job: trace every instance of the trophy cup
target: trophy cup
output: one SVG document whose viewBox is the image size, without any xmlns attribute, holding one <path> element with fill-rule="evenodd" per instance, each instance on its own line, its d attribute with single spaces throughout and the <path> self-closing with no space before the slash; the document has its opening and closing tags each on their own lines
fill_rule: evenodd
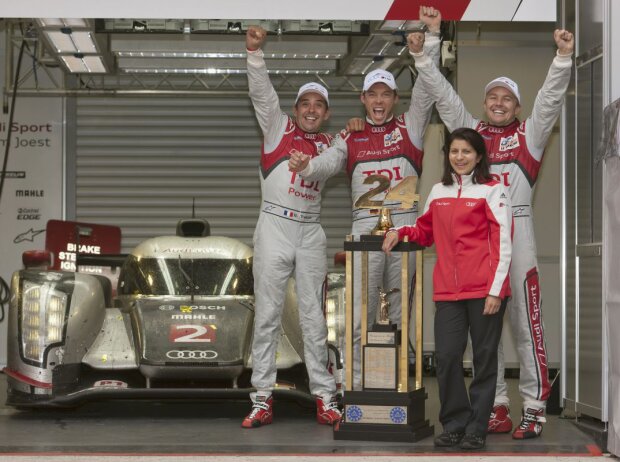
<svg viewBox="0 0 620 462">
<path fill-rule="evenodd" d="M 434 429 L 425 418 L 425 401 L 427 396 L 422 383 L 422 247 L 405 239 L 393 248 L 392 252 L 402 253 L 402 268 L 401 287 L 386 290 L 379 288 L 379 318 L 368 330 L 368 252 L 381 251 L 383 235 L 393 226 L 390 215 L 391 207 L 412 208 L 418 197 L 415 191 L 418 177 L 407 177 L 390 190 L 390 179 L 382 175 L 370 175 L 364 182 L 368 184 L 379 184 L 354 202 L 356 207 L 376 209 L 379 215 L 378 223 L 369 235 L 361 235 L 357 241 L 351 235 L 347 236 L 344 246 L 346 258 L 345 365 L 345 392 L 343 398 L 344 411 L 343 420 L 334 427 L 334 439 L 414 442 L 433 434 Z M 362 390 L 353 390 L 353 345 L 354 319 L 353 310 L 354 274 L 357 270 L 361 272 L 361 306 L 354 307 L 360 311 L 361 323 L 361 357 Z M 416 251 L 415 305 L 416 327 L 416 359 L 415 382 L 410 382 L 408 356 L 409 311 L 408 307 L 410 275 L 408 254 Z M 389 319 L 389 303 L 387 295 L 397 290 L 401 291 L 401 331 Z M 354 268 L 354 252 L 360 252 L 361 268 Z M 373 197 L 388 190 L 384 200 L 373 200 Z"/>
<path fill-rule="evenodd" d="M 383 201 L 377 200 L 372 200 L 371 198 L 389 189 L 391 184 L 389 178 L 383 175 L 373 174 L 365 178 L 364 184 L 368 184 L 379 183 L 379 185 L 361 196 L 355 201 L 354 206 L 360 208 L 379 209 L 379 217 L 378 222 L 374 229 L 371 231 L 371 235 L 375 235 L 383 236 L 390 228 L 394 226 L 391 217 L 391 209 L 384 206 L 384 202 L 390 200 L 400 202 L 403 209 L 413 208 L 414 203 L 418 200 L 418 196 L 415 192 L 417 183 L 417 177 L 411 176 L 405 178 L 387 193 Z"/>
</svg>

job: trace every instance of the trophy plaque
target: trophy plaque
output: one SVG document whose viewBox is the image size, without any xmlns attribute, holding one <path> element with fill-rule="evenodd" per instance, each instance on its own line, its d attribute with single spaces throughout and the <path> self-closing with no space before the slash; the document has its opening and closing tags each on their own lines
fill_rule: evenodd
<svg viewBox="0 0 620 462">
<path fill-rule="evenodd" d="M 399 242 L 391 251 L 403 253 L 401 288 L 371 288 L 379 291 L 378 319 L 368 329 L 368 252 L 382 250 L 383 235 L 392 226 L 389 209 L 383 205 L 385 201 L 400 202 L 400 208 L 412 208 L 418 198 L 415 193 L 416 177 L 407 177 L 386 194 L 384 201 L 372 200 L 372 197 L 387 190 L 390 185 L 389 179 L 381 175 L 370 175 L 365 183 L 379 182 L 379 186 L 374 188 L 356 201 L 355 206 L 379 210 L 379 220 L 371 235 L 361 235 L 358 241 L 348 235 L 344 245 L 346 260 L 346 273 L 345 380 L 346 386 L 343 398 L 344 412 L 342 421 L 334 427 L 334 439 L 347 440 L 415 442 L 434 434 L 434 429 L 425 417 L 425 401 L 427 397 L 422 381 L 422 254 L 423 247 L 406 241 Z M 406 302 L 401 305 L 401 323 L 400 330 L 389 319 L 389 302 L 386 295 L 397 290 L 401 291 L 401 300 L 409 300 L 410 271 L 407 257 L 410 252 L 416 252 L 415 305 L 416 327 L 416 357 L 415 382 L 410 382 L 408 356 L 409 308 Z M 353 390 L 353 289 L 354 274 L 361 270 L 361 306 L 355 308 L 361 311 L 361 358 L 362 390 Z M 353 252 L 361 252 L 361 268 L 354 268 Z"/>
<path fill-rule="evenodd" d="M 368 390 L 398 390 L 398 347 L 400 343 L 400 332 L 395 324 L 391 323 L 389 319 L 389 311 L 390 303 L 387 298 L 390 293 L 397 292 L 399 288 L 394 288 L 386 292 L 379 287 L 379 296 L 378 319 L 373 325 L 372 329 L 367 332 L 367 341 L 363 348 L 363 389 Z"/>
</svg>

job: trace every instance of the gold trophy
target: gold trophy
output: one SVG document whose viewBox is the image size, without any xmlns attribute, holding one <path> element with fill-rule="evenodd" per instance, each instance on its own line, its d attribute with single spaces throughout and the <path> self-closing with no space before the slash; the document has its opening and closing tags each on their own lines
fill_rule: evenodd
<svg viewBox="0 0 620 462">
<path fill-rule="evenodd" d="M 383 235 L 392 227 L 391 210 L 411 209 L 419 199 L 416 193 L 417 177 L 406 177 L 392 189 L 390 179 L 382 175 L 371 175 L 363 182 L 367 184 L 379 183 L 354 202 L 355 207 L 375 209 L 380 219 L 370 235 L 348 236 L 343 244 L 346 255 L 346 297 L 345 334 L 346 342 L 345 361 L 346 391 L 343 397 L 343 419 L 334 429 L 334 439 L 416 442 L 433 434 L 434 428 L 425 417 L 425 403 L 427 395 L 422 383 L 422 289 L 423 285 L 422 256 L 422 247 L 405 239 L 393 248 L 391 252 L 401 254 L 401 283 L 399 289 L 389 289 L 379 288 L 378 318 L 368 329 L 369 253 L 382 251 Z M 408 306 L 411 280 L 408 255 L 416 251 L 415 306 L 416 332 L 416 358 L 415 381 L 410 381 L 408 358 L 408 336 L 410 328 Z M 361 324 L 361 358 L 354 358 L 354 280 L 359 270 L 361 301 L 355 308 L 360 310 Z M 389 303 L 387 295 L 397 290 L 401 291 L 401 329 L 389 319 Z M 353 361 L 359 361 L 362 379 L 361 389 L 353 389 Z M 375 200 L 375 196 L 384 193 L 384 200 Z"/>
<path fill-rule="evenodd" d="M 374 174 L 366 177 L 363 184 L 368 184 L 379 183 L 379 185 L 361 196 L 355 201 L 354 206 L 360 208 L 379 209 L 379 217 L 378 222 L 374 229 L 371 231 L 371 235 L 383 235 L 394 225 L 391 219 L 391 209 L 383 206 L 386 201 L 400 202 L 402 209 L 408 209 L 413 208 L 414 203 L 419 200 L 419 196 L 415 193 L 417 184 L 417 176 L 407 176 L 399 183 L 395 187 L 390 190 L 390 179 L 384 175 Z M 384 200 L 373 200 L 371 198 L 387 190 Z"/>
</svg>

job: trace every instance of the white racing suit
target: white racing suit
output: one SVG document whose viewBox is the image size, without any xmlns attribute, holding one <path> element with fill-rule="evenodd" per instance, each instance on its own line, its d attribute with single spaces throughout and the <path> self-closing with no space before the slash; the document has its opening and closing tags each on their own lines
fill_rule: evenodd
<svg viewBox="0 0 620 462">
<path fill-rule="evenodd" d="M 269 79 L 262 51 L 248 51 L 247 61 L 249 92 L 264 139 L 260 162 L 260 175 L 262 198 L 261 210 L 254 235 L 253 269 L 255 298 L 255 313 L 252 352 L 253 371 L 251 381 L 259 393 L 267 394 L 276 384 L 276 351 L 280 335 L 282 311 L 289 277 L 294 273 L 301 326 L 304 344 L 304 358 L 309 377 L 310 393 L 320 396 L 333 395 L 336 391 L 335 380 L 328 370 L 327 328 L 323 312 L 324 286 L 327 269 L 326 236 L 319 222 L 322 183 L 307 181 L 288 170 L 288 160 L 293 149 L 315 156 L 330 145 L 332 138 L 328 135 L 307 133 L 300 129 L 292 119 L 281 111 L 278 97 Z"/>
<path fill-rule="evenodd" d="M 475 129 L 485 138 L 491 173 L 509 189 L 514 221 L 513 254 L 510 274 L 512 294 L 507 310 L 520 362 L 520 381 L 519 388 L 524 408 L 544 409 L 551 389 L 548 374 L 548 360 L 545 346 L 540 285 L 531 207 L 533 190 L 543 158 L 545 147 L 562 106 L 571 75 L 572 57 L 558 55 L 554 58 L 542 87 L 537 94 L 532 113 L 523 123 L 517 120 L 505 127 L 493 126 L 474 118 L 465 108 L 462 100 L 428 57 L 416 55 L 416 66 L 420 78 L 431 93 L 441 118 L 450 131 L 460 127 L 470 127 Z M 495 405 L 508 405 L 507 387 L 504 378 L 504 355 L 500 345 Z"/>
<path fill-rule="evenodd" d="M 432 104 L 427 92 L 420 92 L 416 83 L 413 89 L 409 108 L 406 114 L 393 118 L 381 126 L 372 125 L 368 117 L 363 131 L 349 134 L 343 133 L 335 140 L 334 145 L 319 156 L 312 159 L 301 175 L 310 180 L 323 181 L 345 168 L 350 179 L 353 203 L 363 194 L 374 188 L 377 184 L 363 184 L 366 177 L 376 173 L 390 178 L 390 188 L 394 187 L 407 176 L 420 176 L 422 169 L 424 132 L 430 120 Z M 378 288 L 383 287 L 386 291 L 393 288 L 401 289 L 401 256 L 395 252 L 389 257 L 383 252 L 368 252 L 368 328 L 374 323 L 379 302 Z M 358 251 L 354 256 L 354 380 L 353 387 L 358 390 L 361 386 L 360 353 L 361 327 L 361 256 Z M 354 208 L 352 212 L 352 234 L 356 237 L 369 234 L 378 222 L 379 209 Z M 390 210 L 394 227 L 415 224 L 418 209 L 401 209 L 399 203 L 384 203 Z M 399 290 L 389 295 L 389 320 L 401 327 L 401 294 Z M 427 44 L 430 53 L 438 53 L 439 37 L 428 37 Z M 410 274 L 415 277 L 415 254 L 409 254 Z M 383 200 L 387 192 L 371 197 L 374 200 Z M 403 339 L 409 339 L 406 332 Z"/>
</svg>

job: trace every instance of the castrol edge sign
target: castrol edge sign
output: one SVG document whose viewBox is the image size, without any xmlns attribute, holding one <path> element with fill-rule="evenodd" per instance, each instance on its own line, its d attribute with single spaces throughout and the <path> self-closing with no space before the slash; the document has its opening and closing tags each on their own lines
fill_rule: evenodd
<svg viewBox="0 0 620 462">
<path fill-rule="evenodd" d="M 97 0 L 27 0 L 19 2 L 1 2 L 0 11 L 2 17 L 64 18 L 180 18 L 190 19 L 211 18 L 262 19 L 400 20 L 417 20 L 420 5 L 432 6 L 440 9 L 444 20 L 483 21 L 526 21 L 555 22 L 557 17 L 557 0 L 374 0 L 370 1 L 350 0 L 271 0 L 265 1 L 223 0 L 108 0 L 104 2 Z"/>
</svg>

